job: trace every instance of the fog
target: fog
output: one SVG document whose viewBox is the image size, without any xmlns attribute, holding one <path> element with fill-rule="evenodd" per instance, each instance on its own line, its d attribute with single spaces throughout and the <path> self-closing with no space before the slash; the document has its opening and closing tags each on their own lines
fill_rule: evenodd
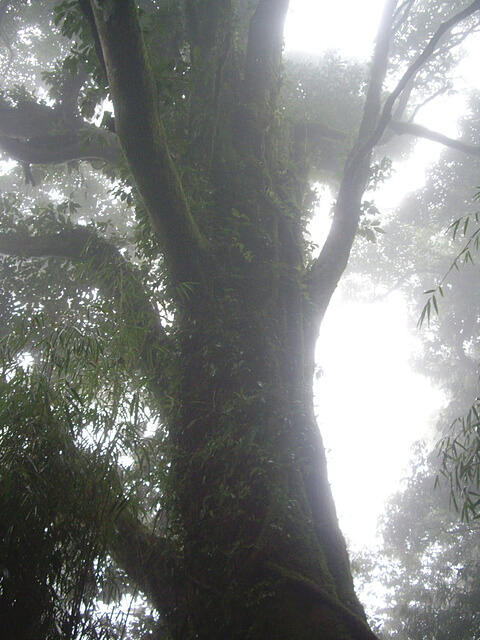
<svg viewBox="0 0 480 640">
<path fill-rule="evenodd" d="M 0 1 L 0 410 L 0 638 L 70 639 L 283 638 L 285 633 L 331 640 L 330 625 L 346 631 L 346 640 L 427 640 L 480 639 L 480 463 L 479 414 L 480 85 L 478 78 L 480 3 L 427 0 L 373 2 L 292 0 L 289 5 L 240 1 L 221 8 L 202 2 L 141 1 L 120 3 Z M 349 567 L 371 632 L 353 595 Z"/>
</svg>

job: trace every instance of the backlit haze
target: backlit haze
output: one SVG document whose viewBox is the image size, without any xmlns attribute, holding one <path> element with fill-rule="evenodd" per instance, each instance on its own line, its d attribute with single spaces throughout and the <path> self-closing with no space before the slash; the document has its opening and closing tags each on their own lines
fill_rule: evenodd
<svg viewBox="0 0 480 640">
<path fill-rule="evenodd" d="M 407 469 L 413 443 L 428 436 L 429 427 L 443 404 L 443 395 L 431 385 L 428 379 L 414 372 L 409 363 L 416 346 L 416 336 L 411 334 L 407 327 L 406 305 L 400 293 L 395 293 L 371 305 L 345 299 L 340 286 L 332 301 L 323 324 L 317 350 L 317 361 L 321 374 L 316 382 L 317 416 L 329 457 L 329 474 L 343 531 L 353 548 L 373 544 L 378 517 L 382 514 L 385 501 L 398 486 Z M 292 0 L 286 24 L 286 52 L 294 50 L 312 54 L 331 48 L 337 49 L 342 56 L 368 60 L 371 56 L 376 31 L 385 0 L 323 2 L 316 0 Z M 405 194 L 405 185 L 412 189 L 422 186 L 427 165 L 436 159 L 442 147 L 424 140 L 416 146 L 415 158 L 397 168 L 394 177 L 376 198 L 383 211 L 393 210 Z M 332 200 L 327 190 L 311 227 L 312 239 L 320 246 L 327 231 Z M 440 121 L 442 131 L 448 135 L 456 136 L 456 117 L 450 107 L 448 119 L 444 113 L 434 113 L 438 105 L 433 104 L 428 115 L 431 128 Z"/>
</svg>

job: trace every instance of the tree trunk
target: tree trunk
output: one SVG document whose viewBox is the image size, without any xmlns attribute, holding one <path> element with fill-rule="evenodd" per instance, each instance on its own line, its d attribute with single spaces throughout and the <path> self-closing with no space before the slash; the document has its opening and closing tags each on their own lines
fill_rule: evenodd
<svg viewBox="0 0 480 640">
<path fill-rule="evenodd" d="M 172 457 L 171 480 L 174 490 L 171 507 L 172 528 L 183 542 L 184 554 L 183 576 L 174 610 L 170 612 L 175 638 L 317 638 L 322 639 L 355 638 L 368 635 L 362 610 L 354 594 L 345 546 L 337 521 L 326 472 L 324 452 L 313 414 L 311 378 L 302 372 L 303 352 L 300 306 L 290 315 L 278 304 L 278 313 L 259 311 L 258 302 L 249 304 L 261 291 L 251 282 L 242 295 L 232 296 L 231 289 L 217 290 L 215 300 L 206 308 L 196 300 L 179 338 L 182 372 L 171 420 Z"/>
</svg>

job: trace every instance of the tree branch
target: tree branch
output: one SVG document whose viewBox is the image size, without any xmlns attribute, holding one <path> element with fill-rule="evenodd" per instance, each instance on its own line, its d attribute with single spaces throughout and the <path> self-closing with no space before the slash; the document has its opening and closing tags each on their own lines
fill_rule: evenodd
<svg viewBox="0 0 480 640">
<path fill-rule="evenodd" d="M 55 108 L 25 100 L 12 107 L 4 102 L 0 103 L 0 148 L 10 157 L 20 162 L 30 164 L 57 164 L 75 160 L 101 160 L 109 162 L 116 162 L 122 153 L 116 135 L 108 131 L 89 124 L 79 117 L 65 118 L 63 107 Z"/>
<path fill-rule="evenodd" d="M 467 7 L 440 25 L 422 52 L 417 58 L 409 67 L 385 102 L 383 109 L 374 132 L 361 148 L 357 152 L 357 156 L 361 157 L 372 150 L 381 138 L 392 117 L 392 113 L 393 107 L 397 99 L 422 67 L 432 55 L 435 51 L 442 37 L 454 27 L 455 25 L 469 17 L 475 12 L 480 10 L 480 0 L 476 0 Z"/>
<path fill-rule="evenodd" d="M 381 98 L 387 67 L 388 55 L 397 0 L 390 0 L 386 3 L 378 31 L 372 65 L 372 69 L 362 118 L 356 142 L 347 160 L 340 186 L 331 228 L 321 253 L 307 274 L 306 284 L 308 293 L 307 298 L 311 306 L 307 316 L 307 340 L 310 345 L 317 339 L 319 325 L 332 295 L 347 264 L 352 245 L 356 235 L 360 213 L 361 201 L 369 176 L 372 148 L 367 148 L 365 141 L 370 138 L 375 128 L 381 106 Z M 313 372 L 313 359 L 308 363 Z"/>
<path fill-rule="evenodd" d="M 149 383 L 161 402 L 166 381 L 165 368 L 166 355 L 171 351 L 170 342 L 157 314 L 144 290 L 132 264 L 127 261 L 116 247 L 107 241 L 98 237 L 91 229 L 78 227 L 47 235 L 31 236 L 21 232 L 9 232 L 0 234 L 0 253 L 21 258 L 46 257 L 61 257 L 87 264 L 96 284 L 104 294 L 115 302 L 121 315 L 130 325 L 136 341 L 136 350 L 149 379 Z"/>
<path fill-rule="evenodd" d="M 19 162 L 29 164 L 61 164 L 76 160 L 115 162 L 120 158 L 120 150 L 115 135 L 110 132 L 102 130 L 100 135 L 96 126 L 88 129 L 82 130 L 75 134 L 56 134 L 35 137 L 25 140 L 0 135 L 0 149 L 11 158 Z M 92 139 L 92 134 L 99 139 L 96 141 Z"/>
<path fill-rule="evenodd" d="M 457 24 L 480 9 L 480 0 L 476 0 L 467 7 L 440 25 L 422 52 L 409 67 L 385 102 L 383 109 L 379 113 L 382 88 L 386 72 L 389 45 L 395 14 L 396 0 L 388 0 L 378 33 L 372 68 L 372 72 L 364 110 L 364 114 L 356 143 L 347 161 L 340 187 L 331 229 L 320 255 L 312 266 L 307 276 L 307 289 L 312 306 L 311 314 L 321 318 L 345 268 L 357 230 L 362 196 L 368 179 L 372 152 L 382 137 L 392 117 L 392 109 L 397 99 L 409 85 L 417 73 L 435 51 L 442 37 Z M 311 341 L 318 330 L 318 320 L 313 320 L 310 314 Z"/>
<path fill-rule="evenodd" d="M 155 606 L 160 611 L 173 610 L 175 606 L 175 585 L 172 581 L 172 574 L 179 576 L 180 558 L 173 554 L 171 546 L 167 539 L 152 532 L 136 518 L 132 514 L 128 508 L 122 510 L 115 521 L 115 534 L 110 545 L 110 551 L 113 557 L 118 564 Z"/>
<path fill-rule="evenodd" d="M 402 135 L 406 134 L 430 140 L 451 148 L 455 149 L 469 155 L 480 157 L 480 145 L 476 145 L 451 138 L 445 135 L 414 123 L 407 122 L 391 121 L 388 126 L 397 134 Z"/>
<path fill-rule="evenodd" d="M 78 0 L 81 10 L 85 18 L 89 25 L 91 32 L 94 45 L 95 52 L 97 56 L 99 62 L 104 74 L 105 79 L 107 78 L 107 74 L 105 61 L 100 41 L 98 32 L 96 27 L 94 15 L 90 4 L 89 0 Z"/>
<path fill-rule="evenodd" d="M 200 282 L 204 280 L 202 262 L 206 249 L 206 242 L 200 233 L 192 216 L 177 172 L 168 148 L 162 122 L 159 116 L 154 83 L 137 15 L 135 3 L 131 0 L 119 0 L 102 8 L 100 4 L 90 0 L 105 60 L 110 90 L 115 112 L 116 130 L 132 173 L 164 252 L 166 262 L 174 282 Z"/>
<path fill-rule="evenodd" d="M 60 128 L 61 116 L 60 112 L 54 108 L 32 101 L 19 101 L 16 106 L 11 106 L 3 100 L 0 103 L 0 132 L 1 134 L 17 138 L 27 139 L 34 136 L 45 135 L 50 131 Z M 80 128 L 84 122 L 76 118 L 69 124 L 76 129 Z"/>
</svg>

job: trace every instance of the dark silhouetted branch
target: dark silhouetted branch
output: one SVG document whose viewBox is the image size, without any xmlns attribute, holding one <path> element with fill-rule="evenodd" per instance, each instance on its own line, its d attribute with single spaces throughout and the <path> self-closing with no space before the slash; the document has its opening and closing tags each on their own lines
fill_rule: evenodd
<svg viewBox="0 0 480 640">
<path fill-rule="evenodd" d="M 78 0 L 80 8 L 90 27 L 96 55 L 104 74 L 105 79 L 107 78 L 107 74 L 105 61 L 103 52 L 92 9 L 89 0 Z"/>
<path fill-rule="evenodd" d="M 79 131 L 75 134 L 55 134 L 35 137 L 25 140 L 0 135 L 0 149 L 11 158 L 25 164 L 60 164 L 76 160 L 81 160 L 115 162 L 120 158 L 121 154 L 115 135 L 107 131 L 99 131 L 95 128 Z"/>
<path fill-rule="evenodd" d="M 82 118 L 72 116 L 65 119 L 63 107 L 55 108 L 30 101 L 25 101 L 13 106 L 0 102 L 0 149 L 11 158 L 26 164 L 57 164 L 77 160 L 101 160 L 115 163 L 122 155 L 116 135 L 108 131 L 86 123 Z"/>
<path fill-rule="evenodd" d="M 388 126 L 397 134 L 402 135 L 406 134 L 430 140 L 472 156 L 480 157 L 480 145 L 475 145 L 451 138 L 439 132 L 433 131 L 423 126 L 414 123 L 406 122 L 391 121 Z"/>
</svg>

